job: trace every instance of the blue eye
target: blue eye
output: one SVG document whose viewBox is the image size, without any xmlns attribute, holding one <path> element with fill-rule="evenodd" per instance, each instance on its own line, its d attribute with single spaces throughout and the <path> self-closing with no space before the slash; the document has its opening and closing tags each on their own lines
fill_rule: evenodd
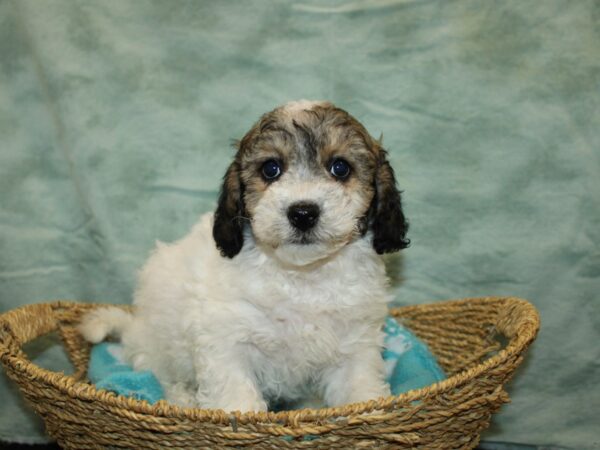
<svg viewBox="0 0 600 450">
<path fill-rule="evenodd" d="M 277 161 L 273 160 L 268 160 L 263 164 L 262 169 L 262 173 L 265 179 L 269 180 L 273 180 L 277 178 L 281 175 L 281 169 L 280 165 Z"/>
<path fill-rule="evenodd" d="M 339 179 L 343 179 L 347 178 L 350 173 L 350 167 L 348 163 L 344 160 L 340 159 L 336 159 L 332 164 L 330 169 L 330 173 L 335 177 Z"/>
</svg>

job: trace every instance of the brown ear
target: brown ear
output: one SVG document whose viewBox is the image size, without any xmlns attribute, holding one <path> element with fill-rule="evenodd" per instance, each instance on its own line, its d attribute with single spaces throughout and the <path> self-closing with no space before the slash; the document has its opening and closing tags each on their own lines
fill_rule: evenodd
<svg viewBox="0 0 600 450">
<path fill-rule="evenodd" d="M 405 237 L 408 230 L 408 224 L 403 213 L 401 201 L 401 194 L 396 187 L 394 172 L 387 159 L 385 150 L 381 149 L 381 156 L 375 179 L 375 184 L 376 192 L 374 200 L 371 225 L 373 233 L 373 247 L 378 254 L 391 253 L 407 247 L 411 242 Z"/>
<path fill-rule="evenodd" d="M 244 214 L 243 199 L 243 186 L 240 179 L 240 169 L 238 161 L 234 161 L 229 167 L 224 177 L 217 208 L 214 215 L 213 236 L 217 247 L 220 251 L 222 256 L 232 258 L 241 251 L 243 244 L 243 218 Z"/>
</svg>

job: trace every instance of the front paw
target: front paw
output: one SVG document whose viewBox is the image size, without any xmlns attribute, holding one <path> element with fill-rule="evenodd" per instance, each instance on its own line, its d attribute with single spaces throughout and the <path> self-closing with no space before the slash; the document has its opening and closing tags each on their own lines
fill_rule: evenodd
<svg viewBox="0 0 600 450">
<path fill-rule="evenodd" d="M 370 386 L 365 386 L 355 389 L 349 393 L 348 402 L 349 403 L 361 402 L 370 400 L 374 400 L 383 397 L 387 397 L 391 396 L 390 386 L 386 383 L 383 384 L 379 383 L 375 383 Z"/>
<path fill-rule="evenodd" d="M 194 393 L 194 390 L 188 388 L 185 383 L 175 383 L 167 385 L 163 385 L 165 393 L 166 398 L 168 402 L 176 405 L 182 407 L 198 407 Z"/>
<path fill-rule="evenodd" d="M 197 394 L 196 399 L 201 408 L 216 409 L 221 409 L 227 412 L 238 411 L 244 413 L 244 412 L 261 411 L 267 411 L 268 407 L 266 402 L 258 392 L 250 391 L 248 392 L 229 392 L 224 395 L 216 396 L 207 396 L 205 392 Z"/>
<path fill-rule="evenodd" d="M 347 364 L 347 365 L 339 367 L 327 374 L 324 385 L 324 397 L 328 406 L 337 406 L 349 403 L 354 403 L 373 400 L 383 397 L 387 397 L 391 396 L 389 384 L 385 382 L 383 374 L 374 364 L 370 366 L 365 367 L 361 365 Z"/>
<path fill-rule="evenodd" d="M 261 411 L 266 412 L 268 409 L 267 403 L 262 399 L 245 399 L 226 404 L 225 404 L 219 408 L 227 412 L 238 411 L 242 413 L 249 412 L 259 412 Z"/>
</svg>

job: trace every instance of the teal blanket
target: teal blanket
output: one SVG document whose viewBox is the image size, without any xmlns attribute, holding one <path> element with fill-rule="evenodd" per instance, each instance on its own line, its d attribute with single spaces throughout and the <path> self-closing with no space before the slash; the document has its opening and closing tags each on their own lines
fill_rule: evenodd
<svg viewBox="0 0 600 450">
<path fill-rule="evenodd" d="M 385 363 L 385 378 L 393 395 L 398 395 L 409 390 L 423 388 L 446 378 L 444 373 L 425 343 L 396 321 L 392 316 L 388 316 L 383 327 L 385 333 L 384 348 L 382 352 L 382 357 Z M 127 362 L 123 354 L 123 348 L 120 343 L 103 342 L 92 347 L 87 375 L 90 381 L 99 389 L 104 389 L 122 395 L 148 401 L 151 405 L 165 398 L 161 384 L 150 370 L 134 370 Z"/>
<path fill-rule="evenodd" d="M 222 175 L 232 155 L 230 140 L 241 137 L 262 112 L 293 98 L 329 99 L 352 113 L 384 141 L 404 195 L 413 246 L 387 261 L 397 304 L 408 304 L 479 295 L 513 295 L 530 299 L 541 311 L 542 329 L 525 362 L 508 389 L 513 402 L 503 408 L 484 438 L 491 441 L 563 446 L 578 449 L 600 445 L 597 422 L 600 400 L 600 141 L 600 7 L 597 1 L 359 0 L 254 1 L 0 0 L 0 312 L 24 304 L 62 298 L 119 303 L 130 302 L 136 273 L 157 239 L 168 241 L 182 237 L 201 214 L 213 208 Z M 34 443 L 45 439 L 42 428 L 0 370 L 0 438 Z M 41 365 L 69 370 L 64 354 L 52 339 L 27 349 Z"/>
</svg>

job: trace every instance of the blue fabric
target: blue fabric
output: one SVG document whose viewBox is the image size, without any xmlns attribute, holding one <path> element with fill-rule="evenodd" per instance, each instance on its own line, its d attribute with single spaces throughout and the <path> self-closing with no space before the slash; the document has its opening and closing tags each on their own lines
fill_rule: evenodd
<svg viewBox="0 0 600 450">
<path fill-rule="evenodd" d="M 122 395 L 133 397 L 139 400 L 145 400 L 152 404 L 164 397 L 164 393 L 160 384 L 154 375 L 149 371 L 134 371 L 129 365 L 125 363 L 122 354 L 122 348 L 120 344 L 110 343 L 101 343 L 93 347 L 90 356 L 90 362 L 88 370 L 88 376 L 91 382 L 95 384 L 97 388 L 115 392 Z"/>
<path fill-rule="evenodd" d="M 408 330 L 391 317 L 387 317 L 384 329 L 386 334 L 383 355 L 386 366 L 387 380 L 394 396 L 410 390 L 424 387 L 445 379 L 445 374 L 425 344 Z"/>
<path fill-rule="evenodd" d="M 387 317 L 384 328 L 386 334 L 384 350 L 382 354 L 385 361 L 386 373 L 386 379 L 390 384 L 392 393 L 396 395 L 409 390 L 424 387 L 444 379 L 445 375 L 426 345 L 413 334 L 395 321 L 392 317 Z M 165 397 L 160 384 L 154 375 L 149 371 L 135 371 L 123 361 L 121 345 L 113 343 L 101 343 L 92 348 L 88 372 L 88 376 L 91 382 L 101 389 L 105 389 L 126 396 L 130 396 L 153 403 Z"/>
</svg>

